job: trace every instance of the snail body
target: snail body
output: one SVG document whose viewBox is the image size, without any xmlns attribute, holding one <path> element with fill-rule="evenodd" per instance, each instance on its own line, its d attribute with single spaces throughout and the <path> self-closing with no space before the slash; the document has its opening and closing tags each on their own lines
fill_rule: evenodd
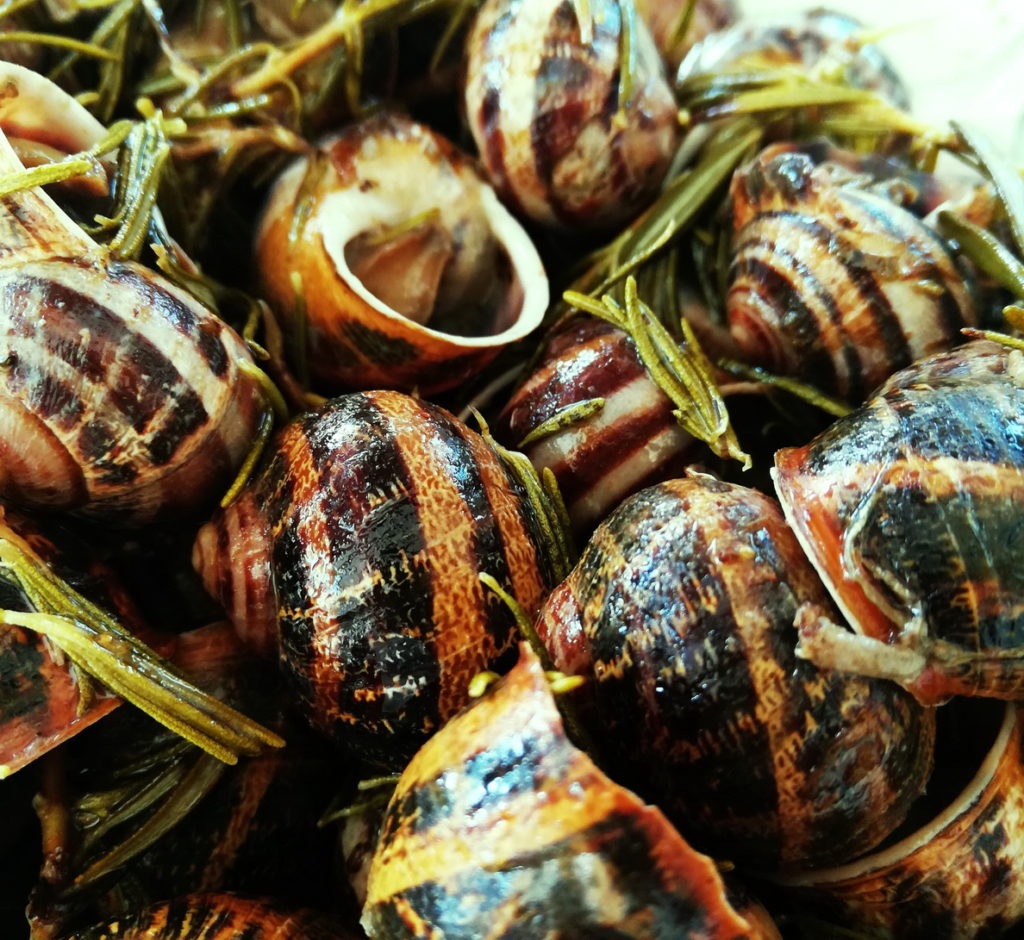
<svg viewBox="0 0 1024 940">
<path fill-rule="evenodd" d="M 1024 658 L 1021 640 L 1024 596 L 1017 551 L 1021 501 L 1024 497 L 1024 446 L 1019 417 L 1024 406 L 1024 381 L 1020 353 L 988 342 L 973 342 L 952 352 L 923 361 L 894 376 L 872 400 L 803 447 L 783 450 L 776 455 L 775 486 L 794 529 L 858 637 L 809 617 L 803 622 L 806 653 L 834 666 L 894 678 L 925 702 L 938 702 L 955 693 L 1019 699 L 1024 696 Z"/>
<path fill-rule="evenodd" d="M 863 172 L 855 172 L 830 155 L 774 144 L 734 175 L 730 191 L 734 215 L 733 260 L 730 270 L 726 309 L 731 333 L 746 357 L 776 372 L 798 376 L 849 401 L 861 401 L 888 376 L 918 358 L 950 348 L 959 342 L 961 328 L 978 324 L 977 308 L 964 274 L 940 236 L 893 199 L 871 187 Z"/>
<path fill-rule="evenodd" d="M 489 178 L 504 200 L 517 211 L 542 224 L 579 228 L 612 228 L 637 214 L 655 195 L 668 168 L 677 136 L 676 106 L 651 37 L 643 22 L 631 17 L 634 11 L 611 0 L 597 0 L 589 5 L 591 23 L 580 25 L 572 0 L 488 0 L 479 9 L 467 40 L 465 107 L 468 123 Z M 629 28 L 637 63 L 630 100 L 620 100 L 620 42 Z"/>
<path fill-rule="evenodd" d="M 362 922 L 371 938 L 569 936 L 753 938 L 778 936 L 771 928 L 763 932 L 733 910 L 713 861 L 690 848 L 659 812 L 610 780 L 568 740 L 539 662 L 524 648 L 520 662 L 499 684 L 452 721 L 419 751 L 402 775 L 386 812 L 381 837 L 369 874 L 367 902 Z"/>
<path fill-rule="evenodd" d="M 660 806 L 695 846 L 761 870 L 804 868 L 852 857 L 880 841 L 899 824 L 929 777 L 935 719 L 893 684 L 824 672 L 797 657 L 793 621 L 800 604 L 828 606 L 827 596 L 777 507 L 767 496 L 696 473 L 643 490 L 621 504 L 597 529 L 573 572 L 551 595 L 536 624 L 559 669 L 591 677 L 593 719 L 608 743 L 607 760 L 624 774 L 623 781 Z"/>
<path fill-rule="evenodd" d="M 547 280 L 533 244 L 464 155 L 430 129 L 395 114 L 379 114 L 351 126 L 323 142 L 315 153 L 296 162 L 277 180 L 264 210 L 256 242 L 256 258 L 265 295 L 292 325 L 315 385 L 328 392 L 381 387 L 438 391 L 452 387 L 484 367 L 505 344 L 521 338 L 539 324 L 548 303 Z"/>
<path fill-rule="evenodd" d="M 253 361 L 244 343 L 228 326 L 186 292 L 134 261 L 119 260 L 90 238 L 40 189 L 33 188 L 6 195 L 0 219 L 0 496 L 29 506 L 72 511 L 134 526 L 168 513 L 204 508 L 229 482 L 251 447 L 264 407 L 258 384 L 238 366 Z M 0 75 L 14 91 L 0 109 L 0 127 L 49 142 L 56 138 L 46 122 L 71 114 L 58 142 L 85 150 L 104 132 L 75 101 L 38 75 L 4 62 Z M 5 136 L 0 142 L 0 172 L 20 172 L 21 164 Z"/>
<path fill-rule="evenodd" d="M 341 396 L 316 413 L 297 418 L 280 433 L 268 465 L 235 502 L 200 530 L 192 557 L 210 593 L 221 600 L 237 628 L 268 652 L 280 652 L 285 673 L 308 718 L 321 730 L 379 765 L 400 766 L 428 735 L 466 703 L 468 681 L 478 672 L 499 665 L 515 654 L 513 615 L 480 583 L 480 572 L 491 574 L 530 613 L 537 609 L 552 579 L 533 508 L 488 443 L 440 408 L 396 392 L 370 392 Z"/>
</svg>

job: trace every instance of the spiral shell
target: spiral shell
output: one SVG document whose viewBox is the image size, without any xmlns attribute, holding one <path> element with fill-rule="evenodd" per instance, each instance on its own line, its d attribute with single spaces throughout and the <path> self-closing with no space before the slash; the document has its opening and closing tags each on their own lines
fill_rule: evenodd
<svg viewBox="0 0 1024 940">
<path fill-rule="evenodd" d="M 551 338 L 537 367 L 513 395 L 499 416 L 498 430 L 514 447 L 520 447 L 538 469 L 549 468 L 554 474 L 576 533 L 587 537 L 597 523 L 626 496 L 657 481 L 680 474 L 697 450 L 696 441 L 675 421 L 672 403 L 649 377 L 628 337 L 621 331 L 594 318 L 578 318 Z M 521 444 L 531 433 L 576 406 L 589 402 L 597 408 L 593 413 L 543 437 Z"/>
<path fill-rule="evenodd" d="M 467 39 L 465 106 L 468 122 L 489 179 L 510 207 L 538 222 L 567 227 L 615 227 L 638 213 L 654 197 L 668 168 L 677 136 L 677 109 L 652 40 L 642 21 L 632 20 L 636 65 L 631 99 L 621 101 L 619 69 L 624 15 L 632 15 L 632 4 L 623 6 L 612 0 L 595 0 L 589 4 L 592 38 L 585 42 L 572 0 L 485 0 Z"/>
<path fill-rule="evenodd" d="M 977 324 L 977 308 L 964 276 L 943 239 L 910 212 L 874 191 L 864 177 L 831 158 L 818 162 L 815 150 L 795 150 L 789 145 L 772 145 L 734 176 L 731 187 L 734 220 L 733 259 L 726 302 L 730 331 L 747 357 L 776 372 L 798 376 L 848 400 L 860 401 L 895 371 L 919 357 L 947 349 L 959 342 L 961 328 Z"/>
<path fill-rule="evenodd" d="M 1024 696 L 1024 650 L 1020 639 L 1024 605 L 1024 586 L 1020 564 L 1021 502 L 1024 498 L 1024 436 L 1019 419 L 1024 403 L 1024 365 L 1020 352 L 977 341 L 945 355 L 915 365 L 895 376 L 870 403 L 839 421 L 805 447 L 782 450 L 776 456 L 775 484 L 788 519 L 851 625 L 863 638 L 809 622 L 804 642 L 809 654 L 835 666 L 891 677 L 930 703 L 953 694 L 973 694 L 1018 699 Z"/>
<path fill-rule="evenodd" d="M 39 188 L 5 196 L 0 214 L 0 496 L 28 505 L 65 510 L 130 524 L 141 524 L 163 514 L 204 508 L 226 486 L 250 449 L 264 407 L 258 384 L 238 367 L 252 359 L 242 339 L 193 297 L 136 262 L 116 260 L 92 240 Z M 11 64 L 0 64 L 0 82 L 7 91 L 0 104 L 0 125 L 24 137 L 76 147 L 91 147 L 104 133 L 83 108 L 45 79 Z M 5 137 L 0 140 L 0 169 L 13 172 L 23 169 Z M 59 134 L 51 129 L 56 119 L 64 122 Z"/>
<path fill-rule="evenodd" d="M 550 597 L 537 622 L 559 668 L 592 677 L 594 721 L 624 782 L 658 804 L 696 846 L 759 869 L 801 868 L 851 858 L 878 843 L 900 823 L 927 781 L 932 759 L 934 717 L 893 684 L 822 671 L 797 657 L 793 619 L 800 604 L 827 605 L 826 594 L 775 504 L 762 494 L 697 474 L 646 489 L 626 501 L 598 527 L 573 573 Z"/>
<path fill-rule="evenodd" d="M 199 532 L 193 558 L 210 593 L 222 601 L 236 627 L 268 651 L 279 646 L 285 672 L 308 718 L 321 730 L 378 764 L 400 768 L 425 738 L 466 703 L 468 682 L 478 672 L 505 663 L 514 655 L 515 627 L 511 612 L 481 584 L 479 573 L 488 572 L 529 612 L 536 612 L 552 579 L 534 511 L 494 451 L 477 435 L 440 408 L 396 392 L 370 392 L 339 397 L 316 413 L 297 418 L 279 434 L 271 460 L 242 496 Z"/>
<path fill-rule="evenodd" d="M 841 867 L 810 872 L 780 879 L 781 884 L 797 891 L 801 903 L 814 905 L 841 924 L 856 923 L 872 936 L 892 940 L 922 940 L 940 937 L 946 940 L 969 940 L 976 937 L 1012 936 L 1007 930 L 1024 919 L 1024 754 L 1022 750 L 1022 716 L 1020 708 L 1007 705 L 996 737 L 967 786 L 933 818 L 892 845 Z M 968 735 L 985 734 L 974 721 L 963 731 Z"/>
<path fill-rule="evenodd" d="M 256 258 L 263 290 L 270 302 L 287 316 L 315 385 L 324 391 L 384 387 L 434 392 L 451 387 L 483 368 L 503 346 L 526 335 L 539 324 L 548 303 L 548 288 L 541 262 L 526 233 L 479 178 L 469 159 L 427 128 L 397 115 L 380 113 L 327 139 L 314 154 L 293 164 L 274 185 L 257 233 Z"/>
<path fill-rule="evenodd" d="M 610 780 L 567 739 L 540 665 L 524 647 L 520 662 L 498 686 L 452 721 L 419 751 L 402 775 L 388 808 L 378 849 L 371 866 L 363 925 L 371 938 L 599 936 L 646 938 L 766 938 L 729 905 L 721 878 L 710 859 L 693 851 L 658 811 Z"/>
</svg>

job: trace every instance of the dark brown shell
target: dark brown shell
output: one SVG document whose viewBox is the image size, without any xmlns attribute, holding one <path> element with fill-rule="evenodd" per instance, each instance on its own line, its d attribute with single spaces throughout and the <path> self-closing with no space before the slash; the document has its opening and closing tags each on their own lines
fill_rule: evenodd
<svg viewBox="0 0 1024 940">
<path fill-rule="evenodd" d="M 271 650 L 279 635 L 281 661 L 307 716 L 322 730 L 384 766 L 401 767 L 422 741 L 467 702 L 467 683 L 478 672 L 511 661 L 516 631 L 512 614 L 479 580 L 481 571 L 492 575 L 531 613 L 538 608 L 552 580 L 533 509 L 496 454 L 481 437 L 440 408 L 394 391 L 346 395 L 292 422 L 278 436 L 270 462 L 239 499 L 199 532 L 193 559 L 211 593 L 221 599 L 237 627 Z"/>
<path fill-rule="evenodd" d="M 775 485 L 792 526 L 851 624 L 863 638 L 808 623 L 807 653 L 837 666 L 895 678 L 924 701 L 937 702 L 952 694 L 974 694 L 1017 699 L 1024 697 L 1024 578 L 1021 565 L 1021 506 L 1024 499 L 1024 432 L 1019 418 L 1024 408 L 1024 362 L 1020 353 L 991 343 L 972 343 L 944 356 L 916 364 L 887 383 L 882 393 L 803 447 L 783 450 L 776 455 Z"/>
<path fill-rule="evenodd" d="M 677 108 L 652 39 L 643 21 L 636 20 L 632 39 L 636 60 L 636 78 L 631 100 L 620 111 L 619 72 L 623 9 L 615 0 L 593 0 L 588 4 L 592 19 L 592 40 L 583 42 L 573 0 L 485 0 L 467 38 L 465 105 L 468 123 L 488 176 L 504 200 L 519 212 L 541 223 L 580 228 L 609 228 L 627 221 L 653 199 L 669 166 L 677 135 Z"/>
<path fill-rule="evenodd" d="M 821 671 L 796 656 L 793 620 L 800 605 L 827 606 L 826 594 L 773 501 L 759 493 L 697 474 L 649 488 L 627 500 L 599 526 L 570 577 L 554 592 L 537 625 L 561 669 L 593 676 L 594 719 L 609 762 L 632 788 L 660 805 L 693 844 L 748 866 L 767 869 L 813 866 L 852 857 L 876 844 L 898 825 L 928 780 L 935 720 L 894 684 Z"/>
<path fill-rule="evenodd" d="M 244 936 L 248 940 L 353 940 L 356 935 L 340 927 L 324 916 L 310 911 L 283 911 L 266 902 L 245 899 L 231 895 L 199 894 L 159 903 L 132 915 L 120 916 L 73 934 L 66 940 L 191 940 L 235 940 Z"/>
<path fill-rule="evenodd" d="M 379 846 L 371 868 L 363 925 L 372 938 L 490 937 L 607 936 L 672 940 L 687 936 L 735 940 L 765 936 L 737 914 L 728 903 L 720 876 L 712 860 L 693 851 L 658 811 L 610 780 L 568 740 L 540 665 L 524 647 L 519 665 L 498 685 L 452 721 L 419 751 L 402 775 L 388 808 Z"/>
<path fill-rule="evenodd" d="M 969 940 L 976 937 L 1010 937 L 1018 934 L 1010 929 L 1024 918 L 1024 754 L 1022 750 L 1022 715 L 1019 708 L 1007 705 L 996 738 L 965 788 L 933 818 L 892 845 L 841 867 L 800 874 L 779 882 L 796 891 L 799 905 L 814 905 L 837 924 L 855 924 L 869 936 L 893 940 Z M 973 724 L 963 730 L 968 735 L 986 734 L 986 729 Z"/>
<path fill-rule="evenodd" d="M 817 148 L 794 149 L 789 144 L 768 146 L 750 165 L 734 174 L 731 189 L 734 223 L 733 254 L 726 305 L 731 333 L 747 357 L 773 371 L 796 376 L 846 400 L 861 401 L 888 376 L 919 357 L 949 349 L 961 341 L 961 328 L 978 324 L 976 304 L 962 270 L 939 235 L 891 197 L 901 191 L 887 182 L 879 192 L 876 161 L 854 170 L 855 161 Z"/>
</svg>

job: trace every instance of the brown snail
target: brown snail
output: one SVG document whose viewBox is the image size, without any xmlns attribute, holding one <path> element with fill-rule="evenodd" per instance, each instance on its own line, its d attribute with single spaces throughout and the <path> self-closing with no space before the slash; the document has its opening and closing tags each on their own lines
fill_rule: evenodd
<svg viewBox="0 0 1024 940">
<path fill-rule="evenodd" d="M 1024 366 L 1020 352 L 984 340 L 920 362 L 895 375 L 872 400 L 803 447 L 778 452 L 774 480 L 788 519 L 856 634 L 809 614 L 802 620 L 805 654 L 831 666 L 895 679 L 925 702 L 936 703 L 956 693 L 1019 699 L 1024 697 L 1024 651 L 1021 639 L 1024 590 L 1018 562 L 1024 480 L 1024 451 L 1020 421 L 1024 398 Z"/>
<path fill-rule="evenodd" d="M 210 593 L 221 600 L 237 629 L 270 654 L 279 649 L 284 671 L 307 717 L 324 732 L 380 765 L 401 767 L 424 739 L 466 703 L 468 682 L 477 672 L 508 663 L 516 645 L 513 615 L 480 581 L 481 572 L 492 576 L 529 612 L 535 612 L 553 580 L 534 509 L 495 451 L 480 437 L 441 408 L 393 391 L 347 394 L 292 422 L 279 435 L 268 463 L 237 500 L 200 530 L 192 558 Z"/>
<path fill-rule="evenodd" d="M 607 760 L 633 789 L 656 802 L 697 847 L 761 870 L 804 868 L 850 858 L 874 846 L 900 823 L 927 782 L 931 767 L 934 717 L 894 684 L 822 671 L 797 658 L 793 620 L 801 604 L 827 605 L 826 593 L 771 498 L 697 473 L 646 489 L 625 501 L 597 529 L 574 571 L 552 594 L 536 626 L 561 670 L 591 677 L 593 723 L 607 743 Z"/>
<path fill-rule="evenodd" d="M 119 259 L 84 233 L 40 188 L 32 187 L 5 196 L 0 220 L 0 497 L 37 507 L 60 509 L 136 525 L 164 514 L 206 508 L 227 485 L 249 451 L 265 408 L 258 384 L 240 364 L 253 364 L 245 344 L 228 326 L 185 291 L 138 263 Z M 0 103 L 0 127 L 72 152 L 90 148 L 105 132 L 72 98 L 42 77 L 12 64 L 1 63 L 0 78 L 8 92 Z M 24 168 L 5 137 L 0 140 L 0 172 L 16 174 Z"/>
<path fill-rule="evenodd" d="M 650 34 L 629 3 L 623 6 L 611 0 L 590 2 L 588 23 L 577 20 L 578 5 L 568 0 L 488 0 L 480 7 L 467 40 L 465 112 L 485 170 L 503 199 L 518 212 L 545 224 L 581 228 L 610 228 L 629 220 L 653 199 L 667 171 L 677 137 L 677 109 Z M 636 61 L 628 91 L 620 74 L 621 45 L 627 32 Z"/>
<path fill-rule="evenodd" d="M 859 402 L 894 371 L 922 356 L 948 349 L 960 341 L 961 328 L 978 324 L 977 306 L 963 271 L 940 236 L 894 198 L 906 191 L 883 180 L 880 193 L 870 167 L 830 148 L 783 145 L 771 145 L 734 175 L 730 191 L 734 222 L 733 249 L 726 308 L 731 333 L 747 358 L 780 374 L 795 375 L 845 399 Z"/>
<path fill-rule="evenodd" d="M 389 387 L 433 392 L 452 387 L 484 367 L 504 345 L 523 337 L 539 324 L 548 303 L 547 280 L 533 243 L 479 176 L 469 159 L 428 128 L 395 114 L 380 114 L 345 129 L 287 170 L 276 183 L 265 207 L 256 240 L 256 256 L 263 290 L 275 308 L 284 313 L 296 337 L 297 359 L 307 362 L 315 386 L 331 393 L 354 388 Z"/>
<path fill-rule="evenodd" d="M 734 0 L 699 0 L 691 6 L 682 0 L 636 0 L 635 4 L 637 13 L 649 28 L 654 41 L 671 74 L 675 70 L 692 47 L 708 36 L 719 32 L 736 21 L 737 9 Z"/>
<path fill-rule="evenodd" d="M 616 936 L 651 940 L 695 936 L 710 938 L 778 937 L 772 926 L 764 931 L 733 910 L 713 860 L 693 851 L 658 811 L 609 779 L 567 738 L 541 665 L 524 645 L 518 666 L 424 745 L 404 771 L 388 806 L 378 849 L 371 866 L 362 924 L 371 938 L 562 936 Z"/>
</svg>

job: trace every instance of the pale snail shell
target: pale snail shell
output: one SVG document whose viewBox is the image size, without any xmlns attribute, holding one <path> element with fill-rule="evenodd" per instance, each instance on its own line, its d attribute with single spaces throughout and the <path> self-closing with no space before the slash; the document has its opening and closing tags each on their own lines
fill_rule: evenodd
<svg viewBox="0 0 1024 940">
<path fill-rule="evenodd" d="M 306 352 L 315 386 L 326 391 L 381 387 L 435 391 L 450 388 L 482 368 L 507 344 L 525 336 L 540 323 L 548 302 L 548 285 L 540 259 L 528 236 L 479 177 L 469 158 L 424 126 L 392 113 L 369 118 L 326 140 L 313 156 L 298 160 L 275 184 L 263 214 L 256 241 L 257 262 L 265 295 L 309 339 Z"/>
<path fill-rule="evenodd" d="M 920 357 L 950 348 L 961 340 L 960 329 L 978 323 L 977 307 L 965 274 L 942 238 L 906 208 L 872 186 L 873 178 L 849 168 L 855 158 L 819 148 L 780 144 L 767 146 L 748 166 L 735 172 L 730 191 L 734 220 L 733 253 L 726 307 L 731 333 L 747 358 L 773 371 L 798 377 L 846 400 L 861 401 L 889 375 Z"/>
<path fill-rule="evenodd" d="M 619 101 L 619 63 L 623 16 L 632 14 L 632 5 L 605 0 L 591 1 L 592 38 L 584 42 L 572 0 L 486 0 L 479 10 L 468 39 L 464 110 L 486 172 L 503 199 L 518 212 L 546 225 L 609 229 L 630 219 L 654 198 L 669 166 L 677 136 L 677 108 L 651 37 L 643 22 L 635 19 L 636 82 L 630 102 Z"/>
<path fill-rule="evenodd" d="M 168 511 L 192 511 L 216 498 L 249 451 L 264 407 L 258 383 L 241 372 L 238 364 L 253 361 L 239 336 L 188 293 L 138 263 L 116 259 L 84 233 L 41 189 L 35 187 L 4 197 L 0 229 L 0 495 L 33 506 L 67 510 L 138 525 Z M 106 131 L 79 104 L 49 81 L 23 68 L 0 64 L 0 125 L 18 135 L 73 152 L 95 145 Z M 4 136 L 0 141 L 0 169 L 18 173 L 23 167 Z"/>
</svg>

